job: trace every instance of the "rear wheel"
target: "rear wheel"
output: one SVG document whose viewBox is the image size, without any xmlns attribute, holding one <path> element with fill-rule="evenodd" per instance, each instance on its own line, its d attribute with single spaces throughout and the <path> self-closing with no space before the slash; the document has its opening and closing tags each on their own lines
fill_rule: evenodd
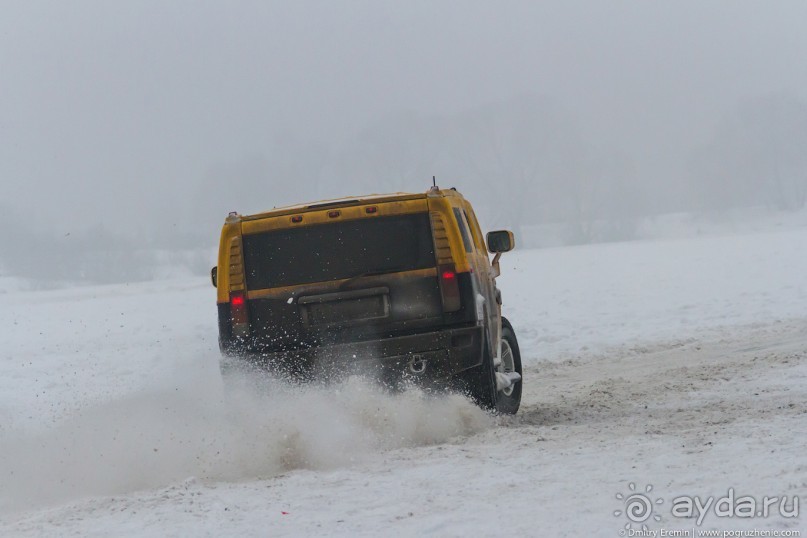
<svg viewBox="0 0 807 538">
<path fill-rule="evenodd" d="M 520 352 L 515 334 L 509 322 L 503 318 L 502 323 L 502 335 L 501 360 L 500 364 L 496 367 L 496 371 L 504 374 L 508 374 L 513 372 L 518 373 L 520 377 L 523 376 Z M 509 387 L 497 393 L 496 409 L 498 413 L 509 414 L 515 414 L 519 408 L 520 404 L 522 388 L 522 380 L 520 379 Z"/>
<path fill-rule="evenodd" d="M 495 411 L 497 406 L 497 394 L 495 380 L 495 373 L 492 356 L 486 344 L 483 353 L 482 364 L 465 371 L 462 377 L 464 387 L 468 394 L 475 403 L 486 410 Z"/>
<path fill-rule="evenodd" d="M 495 366 L 492 352 L 485 346 L 482 364 L 465 372 L 463 378 L 467 391 L 471 397 L 480 407 L 503 414 L 515 414 L 520 406 L 522 383 L 521 379 L 503 390 L 497 390 L 497 372 L 504 374 L 515 372 L 522 376 L 522 369 L 520 353 L 516 337 L 511 325 L 506 319 L 502 318 L 502 336 L 501 361 Z"/>
</svg>

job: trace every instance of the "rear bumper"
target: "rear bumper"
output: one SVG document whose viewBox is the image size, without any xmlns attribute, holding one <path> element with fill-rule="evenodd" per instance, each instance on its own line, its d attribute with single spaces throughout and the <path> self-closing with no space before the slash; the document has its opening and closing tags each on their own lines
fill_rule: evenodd
<svg viewBox="0 0 807 538">
<path fill-rule="evenodd" d="M 483 347 L 482 327 L 473 326 L 358 342 L 344 343 L 287 352 L 238 354 L 246 361 L 271 369 L 275 367 L 289 367 L 296 371 L 303 369 L 310 372 L 316 377 L 323 376 L 359 374 L 391 378 L 402 376 L 432 380 L 448 379 L 460 372 L 481 364 Z"/>
</svg>

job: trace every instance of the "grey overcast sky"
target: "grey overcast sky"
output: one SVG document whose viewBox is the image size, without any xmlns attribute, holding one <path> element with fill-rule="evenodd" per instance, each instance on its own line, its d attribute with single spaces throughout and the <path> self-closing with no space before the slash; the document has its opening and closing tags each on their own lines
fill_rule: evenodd
<svg viewBox="0 0 807 538">
<path fill-rule="evenodd" d="M 632 156 L 640 173 L 674 182 L 681 163 L 696 145 L 708 141 L 719 118 L 742 100 L 764 94 L 786 94 L 807 100 L 807 3 L 800 1 L 471 1 L 226 1 L 131 1 L 15 2 L 2 0 L 0 7 L 0 205 L 35 216 L 39 222 L 66 229 L 119 219 L 140 221 L 144 208 L 170 209 L 171 201 L 196 184 L 215 163 L 261 153 L 280 132 L 337 146 L 373 120 L 401 110 L 440 115 L 527 93 L 550 96 L 568 109 L 591 140 Z M 300 184 L 300 201 L 312 198 L 313 187 Z"/>
</svg>

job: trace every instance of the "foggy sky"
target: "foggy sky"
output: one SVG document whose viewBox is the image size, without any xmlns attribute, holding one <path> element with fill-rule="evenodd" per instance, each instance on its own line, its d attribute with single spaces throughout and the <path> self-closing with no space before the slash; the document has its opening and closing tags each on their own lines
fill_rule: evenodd
<svg viewBox="0 0 807 538">
<path fill-rule="evenodd" d="M 764 94 L 785 94 L 807 100 L 807 4 L 800 2 L 675 1 L 589 2 L 391 2 L 346 0 L 338 2 L 145 2 L 0 2 L 0 206 L 29 215 L 44 226 L 67 231 L 101 222 L 116 230 L 150 232 L 153 217 L 168 222 L 177 201 L 219 163 L 262 154 L 279 137 L 288 135 L 338 148 L 369 123 L 399 111 L 440 116 L 524 94 L 548 95 L 572 113 L 581 131 L 598 145 L 628 155 L 635 162 L 638 176 L 669 183 L 676 182 L 691 151 L 710 139 L 721 116 L 740 101 Z M 265 207 L 317 198 L 315 186 L 302 183 L 284 200 L 266 200 Z M 337 178 L 344 184 L 330 190 L 356 195 L 348 178 Z M 421 192 L 429 183 L 426 178 L 408 189 Z"/>
</svg>

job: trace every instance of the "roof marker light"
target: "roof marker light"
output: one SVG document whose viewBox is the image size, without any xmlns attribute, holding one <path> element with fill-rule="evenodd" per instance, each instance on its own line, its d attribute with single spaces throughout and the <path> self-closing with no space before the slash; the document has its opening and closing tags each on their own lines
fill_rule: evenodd
<svg viewBox="0 0 807 538">
<path fill-rule="evenodd" d="M 340 211 L 330 211 L 327 215 L 331 218 L 335 218 L 339 216 L 340 215 Z"/>
<path fill-rule="evenodd" d="M 291 222 L 294 223 L 298 223 L 302 221 L 303 219 L 304 218 L 300 215 L 295 216 L 291 217 Z"/>
</svg>

